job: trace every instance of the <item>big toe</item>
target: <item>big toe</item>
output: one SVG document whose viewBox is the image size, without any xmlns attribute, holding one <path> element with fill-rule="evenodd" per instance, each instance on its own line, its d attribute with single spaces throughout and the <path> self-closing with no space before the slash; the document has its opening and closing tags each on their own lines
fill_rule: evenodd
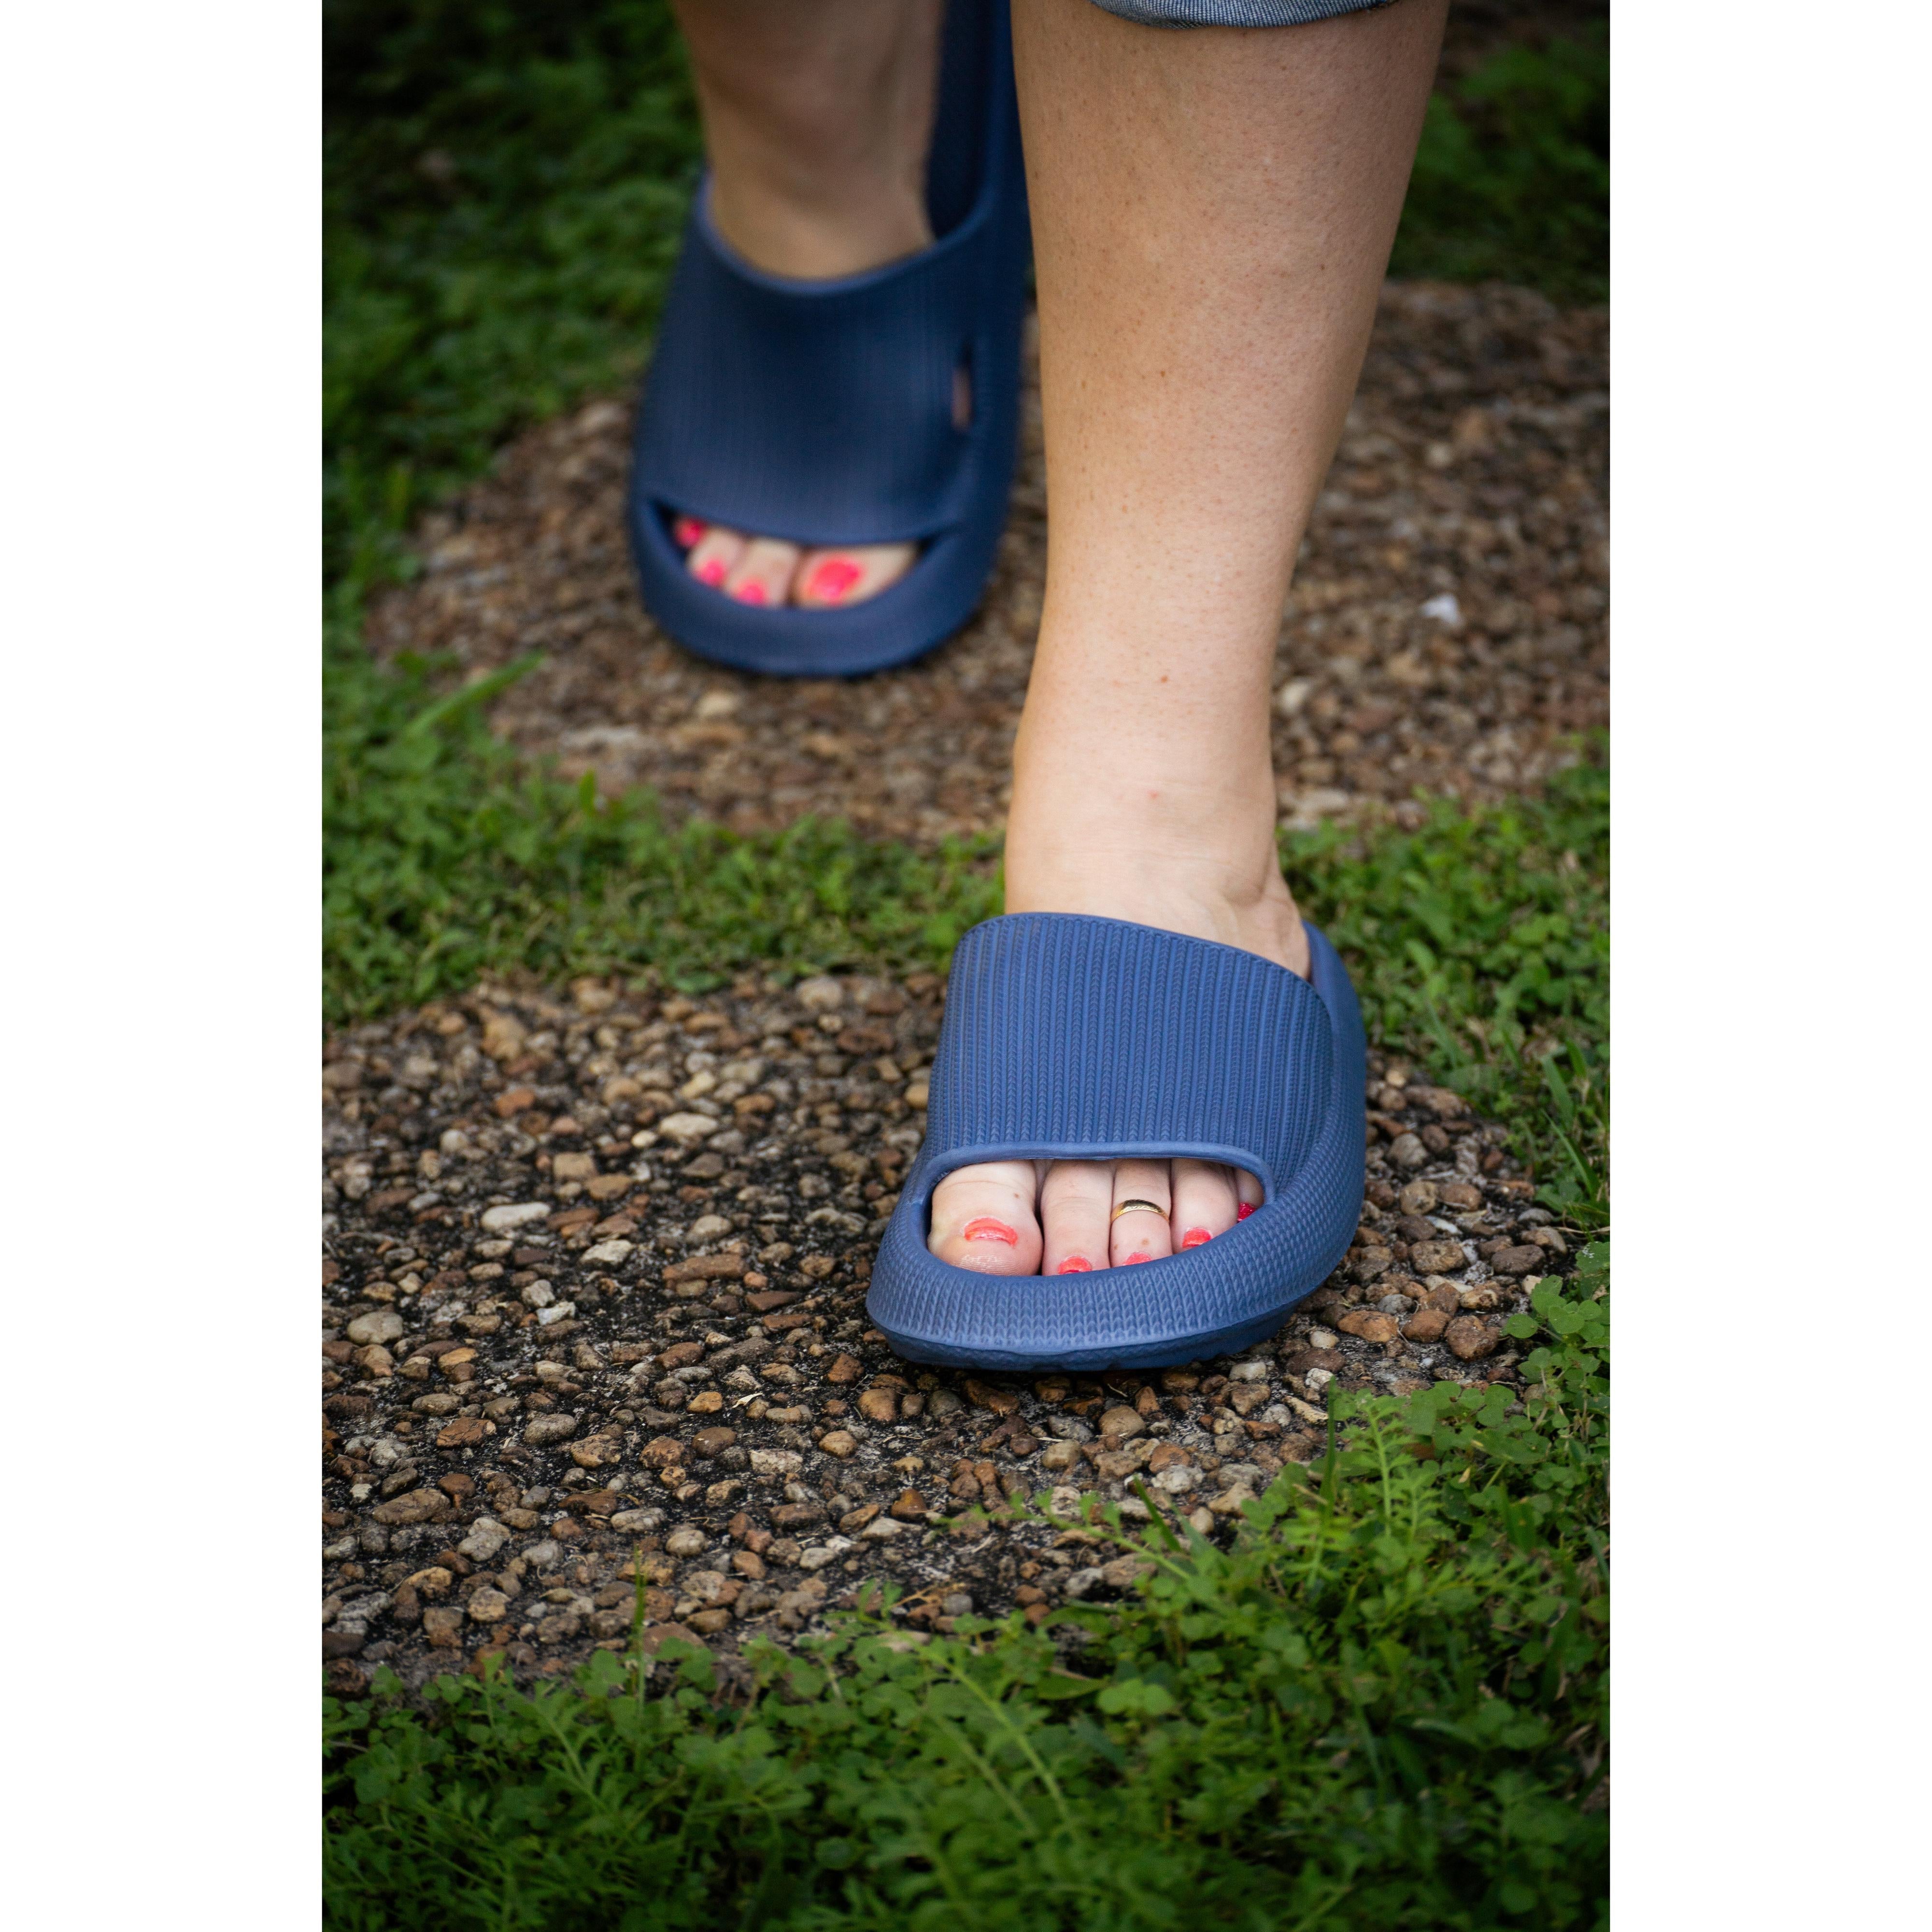
<svg viewBox="0 0 1932 1932">
<path fill-rule="evenodd" d="M 906 574 L 916 554 L 915 547 L 908 543 L 808 550 L 800 560 L 794 587 L 794 601 L 801 607 L 824 608 L 850 604 L 875 596 Z"/>
<path fill-rule="evenodd" d="M 933 1191 L 928 1246 L 934 1256 L 952 1265 L 992 1275 L 1028 1275 L 1040 1271 L 1042 1241 L 1036 1210 L 1039 1178 L 1031 1162 L 1015 1161 L 983 1164 L 959 1169 L 944 1178 Z"/>
</svg>

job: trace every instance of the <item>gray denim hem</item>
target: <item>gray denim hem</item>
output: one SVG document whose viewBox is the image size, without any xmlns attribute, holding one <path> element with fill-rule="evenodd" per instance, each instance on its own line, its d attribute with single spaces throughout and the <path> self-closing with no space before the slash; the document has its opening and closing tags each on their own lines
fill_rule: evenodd
<svg viewBox="0 0 1932 1932">
<path fill-rule="evenodd" d="M 1094 0 L 1094 3 L 1114 15 L 1141 24 L 1170 28 L 1206 26 L 1274 27 L 1307 23 L 1346 14 L 1378 9 L 1394 3 L 1393 0 Z"/>
</svg>

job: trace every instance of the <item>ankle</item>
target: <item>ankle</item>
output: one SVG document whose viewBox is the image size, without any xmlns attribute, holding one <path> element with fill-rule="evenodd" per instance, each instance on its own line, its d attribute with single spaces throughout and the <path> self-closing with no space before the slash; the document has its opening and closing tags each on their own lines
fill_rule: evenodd
<svg viewBox="0 0 1932 1932">
<path fill-rule="evenodd" d="M 1148 795 L 1146 786 L 1088 788 L 1077 798 L 1058 787 L 1016 785 L 1004 859 L 1006 911 L 1053 911 L 1120 919 L 1240 947 L 1306 974 L 1309 958 L 1298 910 L 1280 871 L 1270 796 L 1262 809 L 1199 811 L 1197 801 Z"/>
<path fill-rule="evenodd" d="M 1017 879 L 1010 867 L 1005 899 L 1008 914 L 1048 911 L 1120 920 L 1233 946 L 1274 961 L 1306 976 L 1309 955 L 1299 911 L 1278 869 L 1257 884 L 1172 868 L 1102 866 L 1021 867 Z"/>
<path fill-rule="evenodd" d="M 917 252 L 930 244 L 933 236 L 921 194 L 905 183 L 841 168 L 817 171 L 790 166 L 780 174 L 718 154 L 712 164 L 710 212 L 713 224 L 725 242 L 744 259 L 768 273 L 806 280 L 825 280 L 856 274 Z"/>
</svg>

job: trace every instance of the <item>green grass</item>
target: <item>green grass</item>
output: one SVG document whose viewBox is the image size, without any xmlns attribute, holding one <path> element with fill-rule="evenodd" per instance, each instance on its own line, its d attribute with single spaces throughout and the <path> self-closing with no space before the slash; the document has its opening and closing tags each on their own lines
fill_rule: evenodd
<svg viewBox="0 0 1932 1932">
<path fill-rule="evenodd" d="M 332 577 L 393 554 L 398 536 L 420 507 L 478 472 L 510 435 L 589 393 L 621 387 L 639 371 L 672 263 L 700 150 L 682 49 L 662 0 L 550 0 L 535 8 L 482 0 L 329 0 L 325 7 L 325 484 L 328 566 Z"/>
<path fill-rule="evenodd" d="M 1385 825 L 1358 834 L 1333 830 L 1283 839 L 1284 862 L 1296 896 L 1347 957 L 1372 1038 L 1415 1055 L 1436 1078 L 1511 1127 L 1519 1152 L 1533 1164 L 1544 1200 L 1586 1227 L 1606 1226 L 1609 797 L 1606 746 L 1598 744 L 1582 761 L 1554 777 L 1540 795 L 1465 810 L 1448 800 L 1432 801 L 1423 825 L 1408 833 Z"/>
<path fill-rule="evenodd" d="M 1560 301 L 1602 302 L 1608 293 L 1609 91 L 1607 26 L 1580 40 L 1555 40 L 1544 50 L 1513 47 L 1496 55 L 1459 83 L 1438 90 L 1431 99 L 1390 267 L 1394 275 L 1458 280 L 1501 280 L 1539 287 Z"/>
<path fill-rule="evenodd" d="M 709 1657 L 669 1645 L 652 1672 L 607 1654 L 570 1684 L 524 1694 L 498 1680 L 443 1678 L 416 1705 L 384 1676 L 370 1699 L 326 1703 L 327 1922 L 340 1928 L 899 1928 L 911 1932 L 1096 1932 L 1204 1924 L 1278 1932 L 1585 1928 L 1606 1924 L 1606 1250 L 1590 1248 L 1568 1292 L 1548 1286 L 1512 1330 L 1544 1340 L 1525 1363 L 1534 1389 L 1520 1406 L 1503 1389 L 1342 1402 L 1329 1456 L 1276 1482 L 1226 1549 L 1148 1526 L 1140 1544 L 1155 1568 L 1136 1600 L 1117 1610 L 1070 1608 L 1036 1633 L 1017 1617 L 898 1653 L 860 1616 L 802 1659 L 761 1646 L 748 1698 L 719 1700 Z M 1084 1629 L 1085 1646 L 1064 1662 L 1047 1634 L 1056 1623 Z"/>
<path fill-rule="evenodd" d="M 441 695 L 429 667 L 411 660 L 393 670 L 375 665 L 360 646 L 352 608 L 345 597 L 332 632 L 326 698 L 324 917 L 326 1016 L 337 1022 L 462 988 L 485 970 L 525 970 L 545 976 L 652 968 L 683 986 L 708 986 L 747 965 L 797 972 L 859 963 L 942 967 L 964 927 L 999 910 L 991 848 L 948 847 L 934 855 L 862 840 L 841 826 L 806 823 L 776 836 L 747 839 L 705 823 L 668 828 L 647 795 L 599 802 L 591 782 L 569 784 L 525 762 L 491 734 L 481 713 L 501 678 Z"/>
</svg>

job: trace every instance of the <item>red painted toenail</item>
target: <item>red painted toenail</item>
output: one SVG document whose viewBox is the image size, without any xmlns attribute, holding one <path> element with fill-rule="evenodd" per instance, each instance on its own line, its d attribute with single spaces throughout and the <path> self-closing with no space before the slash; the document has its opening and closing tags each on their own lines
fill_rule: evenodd
<svg viewBox="0 0 1932 1932">
<path fill-rule="evenodd" d="M 1208 1231 L 1199 1227 L 1187 1230 L 1180 1244 L 1184 1250 L 1207 1244 L 1212 1238 Z"/>
<path fill-rule="evenodd" d="M 962 1230 L 962 1238 L 968 1241 L 982 1240 L 996 1240 L 1010 1245 L 1016 1245 L 1018 1237 L 1015 1229 L 994 1217 L 981 1216 L 968 1222 Z"/>
<path fill-rule="evenodd" d="M 858 583 L 862 574 L 860 567 L 844 559 L 830 559 L 820 564 L 814 572 L 808 587 L 811 596 L 830 602 L 842 598 Z"/>
<path fill-rule="evenodd" d="M 692 548 L 704 536 L 706 526 L 696 519 L 686 516 L 680 516 L 673 522 L 672 533 L 675 542 L 686 549 Z"/>
<path fill-rule="evenodd" d="M 1144 1252 L 1135 1252 L 1126 1256 L 1126 1264 L 1145 1263 L 1150 1262 L 1152 1258 L 1149 1253 Z"/>
<path fill-rule="evenodd" d="M 722 584 L 728 573 L 726 566 L 722 560 L 715 557 L 703 561 L 693 572 L 700 581 L 714 587 Z"/>
<path fill-rule="evenodd" d="M 1092 1271 L 1092 1264 L 1083 1257 L 1073 1256 L 1062 1262 L 1056 1272 L 1063 1274 Z"/>
<path fill-rule="evenodd" d="M 1253 1204 L 1243 1202 L 1238 1206 L 1237 1222 L 1244 1220 L 1256 1210 Z"/>
<path fill-rule="evenodd" d="M 768 594 L 764 584 L 756 580 L 748 580 L 730 593 L 736 600 L 752 605 L 766 605 L 769 601 Z"/>
</svg>

